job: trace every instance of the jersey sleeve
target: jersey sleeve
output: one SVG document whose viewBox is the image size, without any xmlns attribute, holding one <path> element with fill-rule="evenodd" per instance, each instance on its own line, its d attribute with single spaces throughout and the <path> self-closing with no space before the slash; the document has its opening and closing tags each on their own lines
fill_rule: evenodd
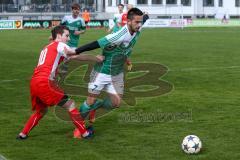
<svg viewBox="0 0 240 160">
<path fill-rule="evenodd" d="M 117 19 L 117 23 L 121 23 L 122 21 L 122 15 L 124 14 L 119 14 L 118 18 Z"/>
<path fill-rule="evenodd" d="M 59 54 L 64 57 L 67 58 L 67 56 L 65 52 L 64 53 L 64 49 L 65 47 L 70 50 L 71 49 L 67 44 L 60 42 L 59 43 L 57 49 L 58 54 Z"/>
<path fill-rule="evenodd" d="M 112 45 L 117 45 L 121 44 L 126 34 L 128 33 L 127 28 L 122 28 L 122 29 L 115 33 L 110 34 L 98 40 L 99 46 L 103 49 L 107 46 L 111 44 Z"/>
<path fill-rule="evenodd" d="M 66 17 L 65 15 L 61 21 L 61 25 L 64 25 L 66 22 Z"/>
<path fill-rule="evenodd" d="M 79 28 L 79 30 L 86 30 L 86 25 L 84 20 L 82 19 L 80 19 L 81 25 Z"/>
</svg>

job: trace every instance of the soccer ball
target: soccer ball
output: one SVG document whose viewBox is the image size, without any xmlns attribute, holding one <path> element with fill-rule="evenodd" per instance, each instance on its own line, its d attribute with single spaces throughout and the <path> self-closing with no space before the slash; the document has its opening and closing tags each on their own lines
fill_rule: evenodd
<svg viewBox="0 0 240 160">
<path fill-rule="evenodd" d="M 200 139 L 195 135 L 190 135 L 186 136 L 183 140 L 182 145 L 182 149 L 185 153 L 190 154 L 195 154 L 199 153 L 202 147 L 202 143 Z"/>
</svg>

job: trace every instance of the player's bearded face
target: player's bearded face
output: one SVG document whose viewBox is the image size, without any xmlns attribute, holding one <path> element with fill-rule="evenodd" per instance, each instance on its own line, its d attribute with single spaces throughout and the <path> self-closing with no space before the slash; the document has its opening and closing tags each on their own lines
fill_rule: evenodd
<svg viewBox="0 0 240 160">
<path fill-rule="evenodd" d="M 133 19 L 128 21 L 128 22 L 130 26 L 131 32 L 135 32 L 139 31 L 140 27 L 141 29 L 143 16 L 134 16 L 134 18 Z"/>
</svg>

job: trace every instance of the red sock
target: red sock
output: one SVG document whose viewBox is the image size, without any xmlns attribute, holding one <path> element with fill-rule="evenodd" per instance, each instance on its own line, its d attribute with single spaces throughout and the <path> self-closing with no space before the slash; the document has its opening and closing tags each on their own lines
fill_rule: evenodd
<svg viewBox="0 0 240 160">
<path fill-rule="evenodd" d="M 23 134 L 28 135 L 31 130 L 37 125 L 39 121 L 43 116 L 40 112 L 36 112 L 32 114 L 26 123 L 25 126 L 22 131 Z"/>
<path fill-rule="evenodd" d="M 74 124 L 79 130 L 81 134 L 84 134 L 86 131 L 84 119 L 81 118 L 79 111 L 75 108 L 76 109 L 74 109 L 71 111 L 69 111 L 70 116 Z"/>
<path fill-rule="evenodd" d="M 89 114 L 89 119 L 92 124 L 95 120 L 95 114 L 96 110 L 91 110 Z"/>
</svg>

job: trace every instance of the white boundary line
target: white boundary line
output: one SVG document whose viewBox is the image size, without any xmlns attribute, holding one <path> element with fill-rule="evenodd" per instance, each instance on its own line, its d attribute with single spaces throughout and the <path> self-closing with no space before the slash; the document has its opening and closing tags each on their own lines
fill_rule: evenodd
<svg viewBox="0 0 240 160">
<path fill-rule="evenodd" d="M 170 68 L 169 72 L 175 72 L 180 71 L 181 72 L 188 71 L 192 71 L 207 70 L 214 70 L 229 69 L 236 69 L 240 68 L 240 66 L 228 66 L 224 67 L 225 66 L 221 67 L 211 67 L 213 68 L 209 67 L 207 67 L 203 68 L 205 67 L 193 68 L 189 68 L 175 69 L 171 70 Z"/>
<path fill-rule="evenodd" d="M 0 160 L 7 160 L 7 158 L 0 154 Z"/>
<path fill-rule="evenodd" d="M 19 81 L 21 79 L 10 79 L 8 80 L 0 80 L 0 83 L 6 83 L 10 82 Z"/>
</svg>

